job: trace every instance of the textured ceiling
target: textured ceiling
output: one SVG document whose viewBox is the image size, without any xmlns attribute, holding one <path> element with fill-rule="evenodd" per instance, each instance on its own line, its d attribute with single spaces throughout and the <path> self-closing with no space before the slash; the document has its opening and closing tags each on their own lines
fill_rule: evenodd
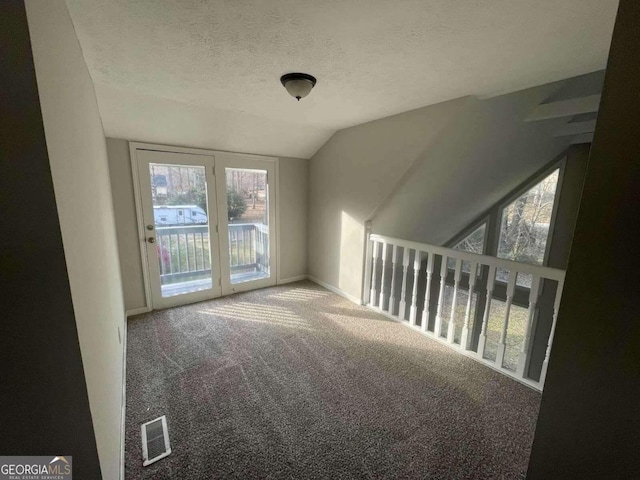
<svg viewBox="0 0 640 480">
<path fill-rule="evenodd" d="M 144 120 L 144 108 L 155 109 L 154 98 L 182 105 L 187 109 L 211 109 L 219 120 L 230 114 L 237 120 L 246 114 L 252 129 L 274 121 L 281 128 L 271 127 L 271 133 L 282 138 L 301 128 L 296 141 L 304 142 L 305 132 L 315 139 L 310 144 L 338 129 L 464 95 L 485 96 L 508 92 L 604 68 L 618 0 L 366 0 L 252 0 L 180 1 L 66 0 L 92 77 L 97 86 L 101 110 L 107 134 L 119 123 L 121 114 Z M 310 96 L 298 103 L 288 95 L 278 81 L 281 74 L 298 70 L 316 75 L 318 84 Z M 153 125 L 138 125 L 133 135 L 140 137 Z M 132 95 L 142 98 L 126 111 Z M 245 152 L 259 147 L 248 145 Z M 108 99 L 101 91 L 109 91 Z"/>
</svg>

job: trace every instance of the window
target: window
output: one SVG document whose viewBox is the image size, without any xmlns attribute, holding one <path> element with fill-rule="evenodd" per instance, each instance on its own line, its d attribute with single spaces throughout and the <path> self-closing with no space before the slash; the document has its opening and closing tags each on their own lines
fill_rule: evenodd
<svg viewBox="0 0 640 480">
<path fill-rule="evenodd" d="M 191 211 L 191 216 L 194 217 L 198 214 L 197 213 L 196 211 Z"/>
<path fill-rule="evenodd" d="M 478 227 L 454 246 L 453 249 L 463 251 L 480 254 L 484 254 L 484 250 L 486 227 L 486 222 Z"/>
<path fill-rule="evenodd" d="M 486 235 L 487 223 L 484 222 L 456 244 L 452 248 L 456 250 L 480 254 L 484 253 Z M 462 261 L 462 271 L 467 274 L 470 273 L 470 263 L 466 261 Z M 447 267 L 453 271 L 455 268 L 455 260 L 450 258 L 447 261 Z M 480 270 L 478 267 L 477 271 L 479 276 Z"/>
<path fill-rule="evenodd" d="M 545 259 L 559 176 L 559 168 L 518 197 L 502 209 L 500 230 L 497 253 L 497 257 L 536 265 L 542 265 Z M 531 276 L 522 274 L 517 277 L 517 285 L 527 287 L 531 286 Z M 497 281 L 507 281 L 509 272 L 500 268 L 497 273 Z"/>
</svg>

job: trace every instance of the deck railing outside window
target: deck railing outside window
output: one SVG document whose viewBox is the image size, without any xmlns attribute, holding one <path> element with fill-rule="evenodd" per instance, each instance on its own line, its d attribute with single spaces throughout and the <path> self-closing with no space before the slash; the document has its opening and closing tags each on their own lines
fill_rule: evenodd
<svg viewBox="0 0 640 480">
<path fill-rule="evenodd" d="M 209 227 L 205 225 L 158 227 L 156 231 L 156 241 L 158 253 L 161 283 L 165 285 L 188 281 L 211 275 L 211 253 L 209 249 Z M 229 224 L 230 264 L 232 273 L 260 272 L 267 271 L 269 263 L 269 231 L 267 226 L 260 224 Z"/>
</svg>

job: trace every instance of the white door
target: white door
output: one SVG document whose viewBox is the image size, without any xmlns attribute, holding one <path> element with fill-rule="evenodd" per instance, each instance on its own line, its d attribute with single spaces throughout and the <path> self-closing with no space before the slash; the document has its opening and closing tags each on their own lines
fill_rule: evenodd
<svg viewBox="0 0 640 480">
<path fill-rule="evenodd" d="M 210 299 L 220 296 L 276 284 L 276 204 L 275 200 L 276 160 L 271 158 L 219 153 L 212 155 L 168 152 L 136 148 L 134 158 L 142 216 L 141 239 L 146 259 L 151 305 L 153 309 L 165 308 Z"/>
<path fill-rule="evenodd" d="M 221 295 L 220 281 L 221 277 L 217 224 L 216 185 L 214 174 L 214 157 L 210 156 L 143 150 L 136 150 L 136 154 L 144 230 L 144 237 L 153 309 L 164 308 L 209 299 Z"/>
<path fill-rule="evenodd" d="M 275 160 L 220 153 L 216 155 L 216 169 L 222 279 L 222 295 L 269 286 L 276 284 L 276 274 L 275 181 Z"/>
</svg>

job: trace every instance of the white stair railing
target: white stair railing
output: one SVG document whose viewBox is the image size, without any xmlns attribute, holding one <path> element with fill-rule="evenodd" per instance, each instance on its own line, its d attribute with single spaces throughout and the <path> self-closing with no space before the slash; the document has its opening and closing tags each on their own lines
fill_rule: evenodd
<svg viewBox="0 0 640 480">
<path fill-rule="evenodd" d="M 367 248 L 364 304 L 384 315 L 399 321 L 497 370 L 539 390 L 543 387 L 554 334 L 565 275 L 563 270 L 533 265 L 431 245 L 403 240 L 370 233 Z M 543 289 L 552 305 L 550 334 L 544 340 L 546 350 L 538 381 L 529 377 L 528 372 L 532 353 L 534 329 L 538 323 L 540 296 Z M 528 300 L 523 334 L 511 365 L 504 365 L 508 344 L 510 317 L 516 294 Z M 473 306 L 474 293 L 484 304 L 484 311 L 476 313 Z M 496 330 L 497 299 L 505 304 L 499 320 L 500 328 Z M 495 339 L 495 359 L 487 358 L 490 337 Z M 458 302 L 458 296 L 463 290 L 468 295 L 465 303 Z M 453 291 L 451 302 L 447 306 L 447 287 Z M 504 293 L 501 299 L 494 297 L 498 289 Z M 518 283 L 518 274 L 524 277 L 522 284 Z M 455 334 L 460 325 L 461 329 L 459 339 Z M 424 290 L 419 290 L 419 285 L 424 280 Z M 449 314 L 445 316 L 445 308 L 450 308 Z M 475 317 L 479 323 L 473 328 Z M 493 330 L 489 328 L 493 317 Z"/>
</svg>

